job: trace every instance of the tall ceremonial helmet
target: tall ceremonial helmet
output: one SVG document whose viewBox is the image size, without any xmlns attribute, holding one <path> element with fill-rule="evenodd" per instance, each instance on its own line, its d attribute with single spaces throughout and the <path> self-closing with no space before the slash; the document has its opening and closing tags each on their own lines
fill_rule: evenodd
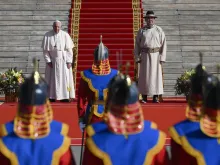
<svg viewBox="0 0 220 165">
<path fill-rule="evenodd" d="M 48 101 L 47 96 L 48 87 L 46 81 L 42 78 L 37 70 L 37 61 L 38 60 L 34 59 L 35 70 L 30 77 L 26 79 L 24 83 L 20 86 L 19 95 L 19 100 L 18 111 L 16 116 L 14 120 L 14 131 L 19 137 L 26 138 L 36 139 L 47 135 L 50 131 L 50 122 L 52 119 L 52 110 Z"/>
<path fill-rule="evenodd" d="M 110 72 L 109 56 L 109 52 L 107 47 L 103 44 L 102 40 L 102 36 L 100 36 L 100 41 L 99 45 L 95 48 L 94 53 L 94 62 L 93 60 L 92 70 L 94 74 L 102 75 L 109 74 Z"/>
<path fill-rule="evenodd" d="M 108 125 L 111 131 L 117 134 L 122 134 L 127 135 L 140 132 L 143 128 L 144 123 L 143 114 L 141 106 L 139 102 L 139 93 L 135 82 L 133 82 L 129 76 L 121 73 L 120 73 L 114 77 L 110 82 L 108 88 L 108 96 L 106 106 L 106 111 L 104 119 Z"/>
<path fill-rule="evenodd" d="M 202 105 L 203 103 L 203 97 L 202 86 L 205 79 L 207 75 L 207 71 L 206 73 L 205 68 L 202 64 L 199 64 L 195 69 L 195 74 L 193 74 L 190 80 L 191 83 L 190 84 L 191 89 L 188 100 L 188 105 L 186 111 L 186 117 L 191 120 L 194 121 L 198 121 L 200 118 Z"/>
<path fill-rule="evenodd" d="M 220 129 L 219 131 L 220 125 L 220 84 L 219 80 L 216 76 L 209 74 L 211 75 L 208 75 L 205 82 L 204 83 L 203 88 L 204 104 L 203 111 L 203 115 L 200 121 L 200 126 L 202 131 L 207 135 L 211 137 L 220 137 Z"/>
</svg>

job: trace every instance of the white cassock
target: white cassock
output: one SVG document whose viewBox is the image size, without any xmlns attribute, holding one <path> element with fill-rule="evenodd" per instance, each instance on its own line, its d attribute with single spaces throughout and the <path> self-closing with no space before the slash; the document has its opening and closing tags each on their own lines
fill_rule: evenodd
<svg viewBox="0 0 220 165">
<path fill-rule="evenodd" d="M 167 50 L 166 39 L 165 35 L 163 31 L 159 26 L 155 25 L 153 27 L 149 29 L 146 27 L 141 28 L 138 32 L 136 37 L 134 55 L 135 55 L 135 59 L 141 59 L 139 71 L 138 86 L 139 90 L 142 95 L 159 95 L 164 93 L 163 87 L 162 66 L 161 67 L 160 61 L 166 62 L 166 52 Z M 151 53 L 144 51 L 150 49 L 154 49 L 158 48 L 159 50 L 157 52 Z"/>
<path fill-rule="evenodd" d="M 48 63 L 52 62 L 53 68 L 49 67 L 51 66 L 46 65 L 45 74 L 45 78 L 49 86 L 49 90 L 48 94 L 50 99 L 62 100 L 64 99 L 75 98 L 75 93 L 73 77 L 72 66 L 69 70 L 67 67 L 67 63 L 72 63 L 73 61 L 73 52 L 72 50 L 74 46 L 73 42 L 69 34 L 61 30 L 60 30 L 58 34 L 54 33 L 53 29 L 52 31 L 47 32 L 44 36 L 42 43 L 43 52 L 46 63 Z"/>
</svg>

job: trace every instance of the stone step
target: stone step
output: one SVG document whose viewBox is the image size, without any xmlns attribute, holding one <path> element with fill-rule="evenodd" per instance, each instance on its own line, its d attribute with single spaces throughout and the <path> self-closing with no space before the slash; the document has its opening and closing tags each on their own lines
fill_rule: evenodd
<svg viewBox="0 0 220 165">
<path fill-rule="evenodd" d="M 180 24 L 182 25 L 179 25 L 180 30 L 220 30 L 220 26 L 218 25 L 211 25 L 213 24 L 209 25 L 205 24 L 196 25 L 192 25 L 188 24 L 189 25 Z"/>
<path fill-rule="evenodd" d="M 164 21 L 173 20 L 179 21 L 186 20 L 195 20 L 193 19 L 200 20 L 210 20 L 210 18 L 212 18 L 211 20 L 218 20 L 220 19 L 218 15 L 161 15 L 160 17 L 158 16 L 157 20 L 156 18 L 156 23 L 159 19 L 159 21 L 164 20 Z M 156 15 L 156 12 L 155 13 Z"/>
<path fill-rule="evenodd" d="M 201 25 L 201 24 L 205 25 L 203 24 L 208 25 L 219 25 L 219 21 L 204 20 L 200 19 L 202 20 L 186 20 L 188 19 L 179 21 L 175 20 L 167 20 L 157 19 L 156 22 L 156 24 L 160 26 L 165 25 L 190 25 L 188 24 L 193 25 Z"/>
<path fill-rule="evenodd" d="M 28 4 L 57 4 L 61 5 L 66 4 L 71 4 L 71 0 L 64 0 L 60 1 L 54 0 L 15 0 L 17 1 L 13 0 L 9 0 L 5 1 L 6 0 L 0 0 L 0 4 L 2 5 L 9 4 L 25 4 L 23 5 Z"/>
<path fill-rule="evenodd" d="M 216 51 L 220 51 L 220 46 L 214 46 L 216 45 L 212 46 L 213 45 L 208 46 L 204 45 L 205 46 L 201 45 L 203 46 L 198 45 L 192 46 L 183 46 L 185 45 L 181 46 L 181 50 L 184 51 L 198 51 L 196 52 L 200 51 L 204 52 L 203 51 L 205 52 L 208 51 L 209 52 Z"/>
<path fill-rule="evenodd" d="M 165 90 L 163 95 L 164 97 L 169 96 L 175 96 L 175 93 L 172 91 L 167 91 Z"/>
<path fill-rule="evenodd" d="M 142 7 L 149 10 L 155 10 L 153 11 L 164 9 L 162 10 L 167 9 L 171 9 L 169 10 L 177 9 L 182 10 L 186 9 L 197 10 L 219 10 L 220 8 L 220 3 L 216 4 L 208 3 L 204 4 L 200 3 L 197 4 L 193 3 L 180 4 L 171 3 L 161 4 L 155 3 L 157 4 L 151 4 L 147 2 L 144 1 L 142 4 Z"/>
<path fill-rule="evenodd" d="M 174 89 L 175 83 L 173 84 L 164 84 L 164 90 L 167 91 L 174 91 Z"/>
<path fill-rule="evenodd" d="M 220 52 L 215 51 L 217 52 L 213 51 L 214 52 L 211 51 L 209 52 L 201 52 L 203 53 L 203 57 L 219 57 Z M 199 53 L 198 52 L 194 52 L 193 51 L 189 52 L 181 52 L 182 56 L 185 57 L 199 57 Z"/>
<path fill-rule="evenodd" d="M 30 20 L 31 21 L 39 20 L 44 21 L 52 21 L 59 18 L 59 20 L 66 20 L 67 18 L 67 16 L 41 16 L 43 15 L 37 16 L 33 16 L 35 15 L 29 16 L 24 16 L 20 15 L 22 16 L 17 15 L 19 16 L 15 15 L 11 16 L 12 15 L 5 16 L 1 16 L 0 14 L 0 20 L 5 21 L 5 20 L 10 21 L 15 21 L 19 20 L 26 21 Z"/>
<path fill-rule="evenodd" d="M 17 51 L 19 50 L 11 51 L 0 51 L 1 53 L 1 57 L 5 57 L 3 58 L 9 57 L 13 58 L 20 57 L 24 57 L 29 55 L 38 56 L 42 56 L 42 51 L 41 49 L 38 51 Z M 169 56 L 169 53 L 171 57 L 172 56 L 174 61 L 180 61 L 181 56 L 184 54 L 186 57 L 187 55 L 194 56 L 198 56 L 199 53 L 197 52 L 188 52 L 172 51 L 168 50 L 167 53 L 167 58 L 169 58 L 168 54 Z M 217 57 L 217 52 L 212 52 L 215 54 L 212 56 L 216 55 Z M 111 56 L 115 56 L 113 53 Z M 203 53 L 206 54 L 206 52 Z M 127 54 L 122 54 L 125 55 Z M 88 55 L 90 55 L 89 53 Z"/>
<path fill-rule="evenodd" d="M 0 63 L 2 64 L 6 62 L 11 63 L 17 63 L 21 62 L 22 63 L 26 63 L 24 62 L 29 63 L 31 61 L 32 64 L 32 61 L 34 57 L 35 56 L 25 56 L 27 57 L 23 57 L 11 58 L 1 58 Z M 45 60 L 43 58 L 40 60 Z"/>
<path fill-rule="evenodd" d="M 220 24 L 214 25 L 201 24 L 197 25 L 199 24 L 193 24 L 195 25 L 190 24 L 184 25 L 185 24 L 182 24 L 178 25 L 164 25 L 160 26 L 164 31 L 169 30 L 177 30 L 181 31 L 183 30 L 187 31 L 185 30 L 205 30 L 203 31 L 208 30 L 206 31 L 211 30 L 220 30 Z"/>
<path fill-rule="evenodd" d="M 0 31 L 0 36 L 12 36 L 10 35 L 17 36 L 31 36 L 29 37 L 36 36 L 42 36 L 48 31 L 52 30 L 51 28 L 49 29 L 37 31 L 25 30 L 27 31 L 23 30 L 18 30 L 20 31 L 12 30 L 8 30 L 10 31 L 4 30 Z M 68 29 L 69 28 L 65 28 L 65 27 L 61 30 L 67 31 Z"/>
<path fill-rule="evenodd" d="M 198 36 L 213 36 L 213 35 L 217 37 L 218 36 L 219 38 L 220 34 L 220 30 L 208 30 L 209 29 L 205 30 L 170 30 L 164 30 L 164 31 L 166 35 L 179 36 L 189 36 L 191 37 L 195 35 Z M 42 29 L 36 29 L 39 27 L 33 28 L 36 30 L 31 30 L 31 26 L 28 26 L 26 30 L 21 28 L 18 30 L 15 29 L 15 26 L 13 29 L 11 26 L 9 30 L 7 30 L 7 27 L 5 27 L 0 31 L 0 35 L 34 35 L 32 36 L 39 35 L 44 35 L 45 33 L 46 32 L 52 29 L 51 27 L 43 28 L 42 26 Z M 62 30 L 67 31 L 68 29 L 65 25 Z M 109 31 L 108 33 L 110 34 L 114 33 L 114 31 Z M 85 34 L 88 32 L 84 33 L 86 32 L 82 33 L 80 34 Z M 92 33 L 95 34 L 99 34 L 98 32 L 96 33 Z M 107 33 L 103 33 L 102 33 L 103 35 Z"/>
<path fill-rule="evenodd" d="M 50 11 L 52 10 L 44 11 L 46 10 L 29 11 L 19 11 L 7 10 L 5 11 L 1 10 L 0 13 L 1 16 L 9 15 L 12 16 L 12 15 L 17 16 L 42 16 L 40 15 L 47 16 L 67 16 L 67 17 L 69 16 L 69 12 L 66 10 L 62 10 L 64 11 L 60 10 L 54 11 L 55 10 Z"/>
<path fill-rule="evenodd" d="M 8 45 L 6 46 L 0 46 L 0 51 L 41 51 L 41 50 L 40 46 L 33 45 L 32 47 L 32 45 L 28 46 L 24 46 L 26 45 L 12 47 Z M 186 46 L 172 45 L 168 45 L 168 50 L 171 51 L 181 51 L 181 49 L 185 51 L 192 50 L 193 50 L 192 46 L 190 47 L 191 46 Z M 217 46 L 214 46 L 212 47 L 216 49 L 213 49 L 214 50 L 218 50 Z M 205 47 L 204 50 L 205 50 L 206 47 L 206 51 L 207 50 L 208 50 L 207 46 L 202 46 Z M 123 49 L 125 50 L 129 50 L 133 51 L 130 49 Z M 199 49 L 199 46 L 197 46 L 197 49 Z M 111 49 L 113 51 L 117 49 Z M 117 50 L 119 50 L 118 48 Z"/>
<path fill-rule="evenodd" d="M 215 62 L 211 62 L 209 63 L 205 61 L 203 61 L 203 65 L 208 69 L 206 70 L 210 70 L 211 69 L 213 71 L 217 71 L 216 67 L 217 69 L 217 64 L 219 64 L 219 59 L 218 61 L 216 60 Z M 196 62 L 194 63 L 189 63 L 185 61 L 184 61 L 182 65 L 184 69 L 189 70 L 187 69 L 195 68 L 198 64 L 199 60 L 196 64 Z"/>
<path fill-rule="evenodd" d="M 30 55 L 37 56 L 42 56 L 42 51 L 17 51 L 19 50 L 15 51 L 1 51 L 0 49 L 1 54 L 1 58 L 11 57 L 12 58 L 22 57 L 26 57 Z"/>
<path fill-rule="evenodd" d="M 184 36 L 174 35 L 170 35 L 166 34 L 166 37 L 167 41 L 181 41 L 179 40 L 184 41 L 218 41 L 220 40 L 220 36 L 216 35 L 198 35 Z M 29 36 L 24 36 L 17 34 L 19 35 L 7 35 L 3 34 L 5 35 L 0 35 L 1 36 L 1 40 L 7 41 L 14 40 L 27 40 L 27 39 L 31 41 L 41 41 L 42 39 L 42 35 L 33 35 L 33 34 Z M 44 32 L 46 33 L 46 29 Z M 117 38 L 114 39 L 117 40 Z M 63 30 L 65 31 L 64 28 Z"/>
<path fill-rule="evenodd" d="M 166 80 L 166 78 L 163 82 L 165 83 L 163 84 L 167 84 L 167 87 L 170 83 L 172 85 L 176 83 L 176 80 L 171 80 L 173 79 L 169 80 L 171 79 Z"/>
<path fill-rule="evenodd" d="M 220 29 L 219 25 L 220 27 L 220 24 L 201 24 L 203 23 L 199 24 L 179 24 L 173 25 L 163 24 L 159 25 L 156 21 L 156 25 L 160 26 L 164 31 L 169 30 L 180 30 L 178 31 L 185 30 L 218 30 Z M 144 26 L 147 24 L 142 25 Z"/>
<path fill-rule="evenodd" d="M 38 36 L 40 35 L 31 35 L 27 36 L 17 35 L 0 35 L 1 36 L 1 40 L 7 41 L 14 40 L 24 40 L 37 41 L 41 41 L 42 39 L 42 35 Z M 174 35 L 166 35 L 167 41 L 178 40 L 180 40 L 180 36 Z M 195 35 L 194 38 L 190 39 L 192 38 L 187 39 L 189 38 L 185 38 L 185 40 L 192 40 L 196 39 L 198 40 L 200 36 L 196 37 Z M 116 40 L 119 38 L 112 38 Z M 217 38 L 217 36 L 215 40 L 219 39 Z M 212 37 L 210 36 L 209 36 L 210 38 Z M 205 40 L 205 39 L 206 38 L 202 39 Z M 45 32 L 46 34 L 46 31 Z M 220 37 L 219 38 L 220 40 Z M 183 39 L 184 41 L 184 38 Z"/>
<path fill-rule="evenodd" d="M 67 5 L 63 4 L 39 4 L 36 3 L 32 4 L 10 4 L 12 5 L 8 4 L 0 5 L 0 10 L 29 10 L 27 11 L 32 10 L 63 10 L 70 11 L 68 10 L 72 7 L 70 7 L 70 4 L 65 4 Z"/>
<path fill-rule="evenodd" d="M 183 9 L 185 10 L 180 10 L 176 11 L 178 14 L 183 15 L 199 15 L 203 16 L 201 15 L 206 16 L 210 16 L 208 15 L 213 16 L 214 15 L 215 16 L 220 15 L 220 11 L 218 10 L 193 10 Z"/>
<path fill-rule="evenodd" d="M 155 8 L 155 13 L 158 17 L 159 19 L 162 16 L 167 16 L 182 15 L 180 16 L 184 15 L 188 15 L 192 16 L 193 15 L 202 16 L 206 15 L 207 16 L 215 16 L 220 15 L 220 11 L 218 10 L 197 10 L 181 9 L 183 10 L 177 9 L 172 9 L 168 10 L 166 9 L 162 9 L 156 10 Z M 145 14 L 148 10 L 149 9 L 144 9 L 143 12 L 143 16 L 145 16 Z"/>
<path fill-rule="evenodd" d="M 155 15 L 159 16 L 158 17 L 167 15 L 165 16 L 171 16 L 178 15 L 178 11 L 177 13 L 176 9 L 166 10 L 168 9 L 163 9 L 159 10 L 155 10 Z M 143 11 L 142 15 L 143 13 L 143 16 L 145 16 L 146 12 L 150 9 L 145 9 L 144 7 Z"/>
<path fill-rule="evenodd" d="M 186 4 L 190 3 L 195 4 L 208 4 L 206 3 L 214 4 L 218 4 L 220 3 L 219 0 L 208 0 L 210 1 L 204 0 L 146 0 L 142 2 L 144 3 L 148 3 L 153 4 L 151 3 L 157 4 L 166 3 L 181 4 Z"/>
<path fill-rule="evenodd" d="M 206 63 L 211 63 L 220 62 L 220 56 L 219 55 L 217 56 L 207 56 L 203 55 L 203 61 Z M 199 60 L 200 62 L 200 57 L 198 56 L 183 56 L 182 58 L 183 62 L 194 63 L 198 62 Z"/>
<path fill-rule="evenodd" d="M 181 61 L 179 62 L 165 61 L 167 62 L 163 64 L 163 68 L 165 69 L 166 68 L 177 69 L 181 69 L 182 67 L 182 62 Z M 168 55 L 167 54 L 167 56 L 168 56 Z"/>
<path fill-rule="evenodd" d="M 179 73 L 166 73 L 166 76 L 163 77 L 166 79 L 172 79 L 176 80 L 180 75 Z"/>
<path fill-rule="evenodd" d="M 40 35 L 42 36 L 38 39 L 40 40 L 36 40 L 32 37 L 26 37 L 26 39 L 20 40 L 16 40 L 4 39 L 0 40 L 0 46 L 7 46 L 9 41 L 10 41 L 10 46 L 20 46 L 24 45 L 35 46 L 41 46 L 42 41 L 43 37 L 43 35 Z M 207 40 L 208 41 L 202 40 L 203 41 L 197 40 L 192 41 L 184 40 L 175 40 L 171 41 L 167 41 L 167 45 L 170 46 L 180 46 L 178 45 L 187 46 L 193 46 L 195 45 L 200 46 L 204 45 L 209 46 L 220 46 L 220 44 L 219 40 L 215 41 L 211 41 Z M 42 34 L 46 33 L 45 32 L 42 31 Z M 27 31 L 25 34 L 29 35 Z M 22 34 L 24 33 L 20 33 L 18 34 Z M 119 42 L 118 45 L 120 44 Z M 1 31 L 0 33 L 1 35 Z M 115 40 L 117 40 L 116 38 Z"/>
<path fill-rule="evenodd" d="M 68 18 L 67 18 L 64 20 L 59 19 L 59 17 L 54 17 L 54 19 L 46 21 L 35 20 L 31 20 L 27 21 L 26 19 L 26 21 L 22 20 L 18 21 L 8 21 L 10 20 L 6 21 L 0 21 L 0 25 L 9 25 L 7 26 L 12 25 L 24 26 L 26 25 L 30 26 L 41 25 L 48 25 L 52 26 L 50 25 L 54 22 L 53 21 L 57 19 L 61 21 L 63 23 L 61 24 L 67 26 L 68 24 Z"/>
<path fill-rule="evenodd" d="M 190 36 L 180 35 L 182 36 L 179 36 L 182 41 L 185 41 L 183 40 L 188 41 L 194 40 L 195 42 L 195 40 L 202 41 L 200 40 L 205 41 L 213 41 L 220 40 L 220 36 L 216 35 L 190 35 L 192 36 L 188 35 Z M 169 37 L 172 38 L 172 36 Z"/>
<path fill-rule="evenodd" d="M 165 65 L 163 68 L 164 75 L 166 82 L 167 83 L 171 83 L 171 80 L 173 83 L 175 79 L 176 81 L 176 76 L 181 75 L 183 72 L 192 68 L 195 68 L 198 64 L 199 59 L 193 63 L 187 63 L 189 62 L 184 61 L 185 63 L 180 67 L 184 67 L 182 68 L 165 68 Z M 29 59 L 26 59 L 22 60 L 21 58 L 19 59 L 8 61 L 10 60 L 4 60 L 4 62 L 1 58 L 0 64 L 0 68 L 6 68 L 17 67 L 23 69 L 28 69 L 26 68 L 32 69 L 33 67 L 32 61 L 33 57 L 29 57 Z M 214 62 L 210 63 L 209 63 L 206 61 L 203 65 L 205 66 L 207 71 L 213 73 L 217 73 L 217 63 Z M 43 71 L 45 68 L 45 62 L 43 62 L 43 57 L 41 60 L 42 62 L 39 63 L 39 65 Z M 175 74 L 177 75 L 175 76 L 171 75 L 170 73 Z"/>
<path fill-rule="evenodd" d="M 197 53 L 201 51 L 202 52 L 212 52 L 212 53 L 216 51 L 220 52 L 220 47 L 218 46 L 177 46 L 173 45 L 175 46 L 168 46 L 168 50 L 167 54 L 169 54 L 169 52 L 186 52 L 188 53 L 195 52 Z M 33 53 L 41 52 L 42 51 L 40 45 L 39 47 L 33 46 L 29 46 L 23 45 L 25 46 L 13 46 L 15 47 L 7 46 L 0 46 L 0 52 L 2 52 L 2 54 L 6 52 L 11 52 L 11 54 L 13 54 L 12 52 L 30 52 L 30 54 Z M 116 49 L 111 49 L 111 51 L 116 51 Z M 126 51 L 131 51 L 128 49 L 123 49 Z"/>
<path fill-rule="evenodd" d="M 186 45 L 184 46 L 189 45 L 209 45 L 209 46 L 211 45 L 220 46 L 220 41 L 218 40 L 214 41 L 206 40 L 199 41 L 201 40 L 188 41 L 182 40 L 178 40 L 174 41 L 174 40 L 172 41 L 167 41 L 167 44 L 170 45 Z M 219 36 L 220 38 L 220 35 Z"/>
<path fill-rule="evenodd" d="M 210 29 L 202 30 L 184 30 L 180 29 L 182 30 L 175 30 L 177 31 L 173 30 L 164 30 L 165 34 L 172 35 L 191 35 L 189 36 L 194 35 L 219 35 L 220 37 L 220 30 L 208 30 Z"/>
<path fill-rule="evenodd" d="M 5 25 L 0 26 L 1 31 L 16 31 L 14 30 L 21 31 L 31 31 L 29 30 L 36 31 L 47 31 L 52 30 L 52 24 L 49 26 L 9 26 L 7 25 L 3 26 Z M 62 25 L 62 30 L 68 30 L 68 28 L 65 24 L 63 27 Z"/>
<path fill-rule="evenodd" d="M 16 68 L 14 67 L 19 68 L 26 68 L 27 66 L 27 61 L 16 61 L 12 62 L 6 62 L 8 63 L 4 62 L 0 62 L 0 68 Z"/>
</svg>

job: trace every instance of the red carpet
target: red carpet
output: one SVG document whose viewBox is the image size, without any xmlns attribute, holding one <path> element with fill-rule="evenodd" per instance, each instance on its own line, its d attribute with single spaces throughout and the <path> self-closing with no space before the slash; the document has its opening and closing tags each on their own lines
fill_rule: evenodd
<svg viewBox="0 0 220 165">
<path fill-rule="evenodd" d="M 170 103 L 165 101 L 165 103 L 155 104 L 151 103 L 145 104 L 143 106 L 143 110 L 145 119 L 146 119 L 156 122 L 159 128 L 165 132 L 167 133 L 167 131 L 168 127 L 185 118 L 185 109 L 186 105 L 183 101 L 179 101 L 175 103 Z M 54 111 L 54 119 L 60 121 L 67 123 L 70 127 L 70 130 L 69 135 L 72 139 L 72 145 L 80 145 L 81 141 L 81 134 L 80 130 L 78 126 L 78 117 L 76 107 L 76 103 L 54 103 L 53 102 L 52 107 Z M 12 120 L 16 113 L 16 104 L 14 103 L 4 103 L 4 104 L 0 106 L 0 124 L 7 122 L 11 120 Z M 167 139 L 167 145 L 169 145 L 169 139 Z"/>
<path fill-rule="evenodd" d="M 73 38 L 78 38 L 77 43 L 75 40 L 75 45 L 78 48 L 77 55 L 78 60 L 77 65 L 77 73 L 76 86 L 78 86 L 80 76 L 79 72 L 91 67 L 93 62 L 93 52 L 96 47 L 100 42 L 100 34 L 103 38 L 103 43 L 108 47 L 109 51 L 110 59 L 110 63 L 111 67 L 117 69 L 116 52 L 122 52 L 122 61 L 126 62 L 129 61 L 131 65 L 130 71 L 129 73 L 132 78 L 134 75 L 134 63 L 133 59 L 134 39 L 133 14 L 135 8 L 134 1 L 130 0 L 81 0 L 81 6 L 74 4 L 75 0 L 72 0 L 72 8 L 70 11 L 69 32 Z M 78 11 L 79 17 L 79 21 L 76 21 L 76 16 Z M 140 4 L 137 9 L 140 11 Z M 75 25 L 79 23 L 78 27 Z M 140 1 L 138 0 L 138 4 Z"/>
</svg>

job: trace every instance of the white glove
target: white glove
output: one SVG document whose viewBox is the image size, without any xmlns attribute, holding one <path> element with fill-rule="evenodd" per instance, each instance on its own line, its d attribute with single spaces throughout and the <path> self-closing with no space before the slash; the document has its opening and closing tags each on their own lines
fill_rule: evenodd
<svg viewBox="0 0 220 165">
<path fill-rule="evenodd" d="M 82 133 L 83 132 L 86 126 L 87 125 L 82 122 L 79 122 L 79 126 Z"/>
</svg>

